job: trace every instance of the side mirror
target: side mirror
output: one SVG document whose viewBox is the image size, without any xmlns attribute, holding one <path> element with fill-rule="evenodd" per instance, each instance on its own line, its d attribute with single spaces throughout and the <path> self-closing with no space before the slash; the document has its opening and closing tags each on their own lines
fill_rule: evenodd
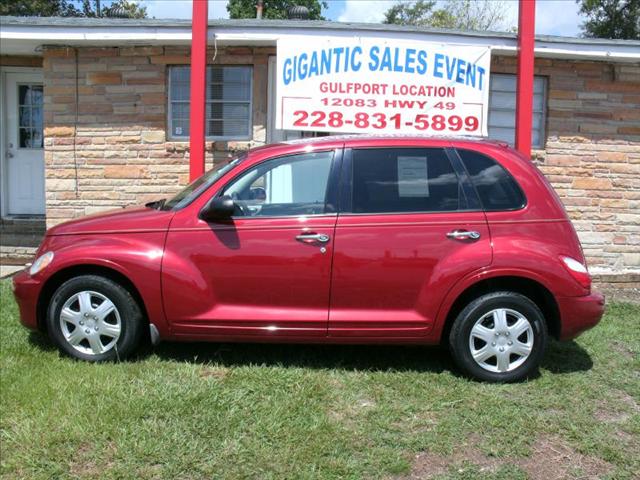
<svg viewBox="0 0 640 480">
<path fill-rule="evenodd" d="M 225 195 L 220 197 L 214 197 L 200 212 L 199 216 L 202 220 L 209 221 L 216 221 L 229 219 L 233 214 L 235 210 L 235 205 L 234 200 L 229 196 Z"/>
</svg>

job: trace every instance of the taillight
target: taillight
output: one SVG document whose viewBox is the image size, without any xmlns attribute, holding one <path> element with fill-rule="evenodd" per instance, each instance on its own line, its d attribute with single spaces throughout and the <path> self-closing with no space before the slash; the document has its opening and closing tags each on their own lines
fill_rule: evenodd
<svg viewBox="0 0 640 480">
<path fill-rule="evenodd" d="M 565 268 L 576 281 L 584 288 L 588 290 L 591 286 L 591 277 L 586 266 L 582 263 L 570 257 L 565 256 L 561 256 L 562 263 Z"/>
</svg>

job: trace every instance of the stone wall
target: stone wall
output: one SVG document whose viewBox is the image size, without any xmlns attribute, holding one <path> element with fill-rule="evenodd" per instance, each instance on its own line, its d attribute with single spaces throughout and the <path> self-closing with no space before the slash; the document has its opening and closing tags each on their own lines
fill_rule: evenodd
<svg viewBox="0 0 640 480">
<path fill-rule="evenodd" d="M 12 264 L 21 265 L 32 259 L 45 233 L 45 222 L 43 217 L 38 216 L 31 218 L 6 218 L 0 219 L 0 264 L 7 265 Z"/>
<path fill-rule="evenodd" d="M 95 212 L 149 201 L 171 195 L 187 182 L 189 163 L 188 142 L 168 141 L 166 135 L 167 113 L 167 85 L 168 65 L 189 64 L 189 49 L 182 47 L 130 47 L 126 48 L 57 48 L 44 50 L 45 146 L 47 223 L 49 227 L 66 220 Z M 253 65 L 253 140 L 249 142 L 207 142 L 207 169 L 215 161 L 222 161 L 236 151 L 263 144 L 266 138 L 266 116 L 268 56 L 276 53 L 274 48 L 218 48 L 215 64 Z M 212 49 L 207 56 L 211 64 L 215 54 Z"/>
<path fill-rule="evenodd" d="M 71 218 L 106 209 L 143 202 L 170 195 L 188 180 L 188 142 L 167 141 L 167 66 L 189 63 L 189 50 L 183 47 L 136 47 L 132 48 L 48 49 L 44 51 L 47 222 L 49 226 Z M 546 131 L 546 149 L 534 152 L 534 158 L 561 196 L 578 231 L 593 272 L 640 272 L 640 71 L 640 65 L 616 65 L 605 62 L 578 62 L 563 60 L 536 59 L 536 74 L 548 77 Z M 266 137 L 268 56 L 276 54 L 274 48 L 237 47 L 218 50 L 215 63 L 253 65 L 253 140 L 249 142 L 207 142 L 207 162 L 222 160 L 235 151 L 264 143 Z M 492 72 L 515 73 L 516 57 L 493 57 Z M 215 52 L 209 51 L 207 58 L 211 61 Z"/>
<path fill-rule="evenodd" d="M 592 272 L 636 272 L 640 274 L 640 64 L 612 64 L 605 62 L 581 62 L 538 58 L 535 63 L 535 75 L 547 76 L 546 149 L 534 152 L 534 158 L 562 199 L 579 235 Z M 516 57 L 494 57 L 491 72 L 502 73 L 515 73 Z"/>
</svg>

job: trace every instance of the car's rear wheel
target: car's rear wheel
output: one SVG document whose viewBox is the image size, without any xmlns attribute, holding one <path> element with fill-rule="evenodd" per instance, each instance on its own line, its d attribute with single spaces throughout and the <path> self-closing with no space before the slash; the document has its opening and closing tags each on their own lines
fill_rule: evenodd
<svg viewBox="0 0 640 480">
<path fill-rule="evenodd" d="M 62 352 L 76 358 L 93 362 L 121 359 L 130 355 L 139 344 L 143 325 L 143 315 L 137 302 L 127 290 L 117 283 L 107 278 L 94 275 L 82 275 L 71 279 L 62 284 L 53 295 L 48 309 L 47 325 L 50 336 Z"/>
<path fill-rule="evenodd" d="M 527 297 L 518 293 L 503 291 L 484 295 L 469 303 L 457 316 L 452 326 L 449 338 L 450 349 L 457 365 L 467 374 L 478 379 L 495 382 L 510 382 L 524 379 L 536 371 L 543 357 L 548 335 L 544 317 L 537 305 Z"/>
</svg>

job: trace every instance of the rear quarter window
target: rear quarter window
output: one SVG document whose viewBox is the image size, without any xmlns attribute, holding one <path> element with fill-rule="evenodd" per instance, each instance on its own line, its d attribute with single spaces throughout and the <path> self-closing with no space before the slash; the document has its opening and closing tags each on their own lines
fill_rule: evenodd
<svg viewBox="0 0 640 480">
<path fill-rule="evenodd" d="M 458 149 L 457 151 L 468 173 L 482 203 L 485 211 L 515 210 L 525 207 L 526 199 L 521 188 L 512 176 L 495 160 L 483 154 L 470 150 Z"/>
</svg>

